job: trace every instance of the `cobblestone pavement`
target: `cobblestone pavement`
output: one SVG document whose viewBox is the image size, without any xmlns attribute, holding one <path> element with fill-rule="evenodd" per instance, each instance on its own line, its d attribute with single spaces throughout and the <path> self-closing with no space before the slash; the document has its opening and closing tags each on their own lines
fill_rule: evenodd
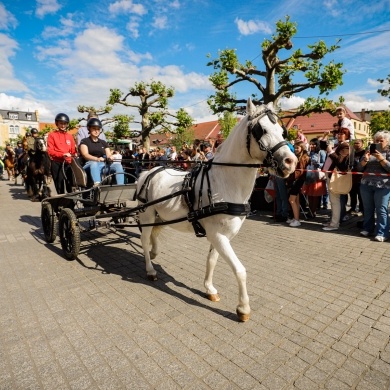
<svg viewBox="0 0 390 390">
<path fill-rule="evenodd" d="M 232 244 L 248 272 L 248 287 L 252 310 L 251 319 L 246 323 L 238 323 L 235 313 L 238 292 L 235 277 L 223 260 L 219 261 L 215 274 L 215 282 L 222 299 L 216 304 L 204 298 L 203 280 L 208 247 L 206 239 L 177 233 L 168 227 L 162 235 L 164 249 L 156 262 L 159 280 L 155 282 L 147 281 L 137 230 L 113 232 L 107 229 L 86 233 L 83 238 L 80 256 L 76 261 L 65 261 L 59 243 L 48 244 L 44 241 L 40 221 L 40 203 L 29 202 L 20 185 L 0 181 L 1 222 L 0 236 L 0 389 L 332 389 L 390 389 L 390 242 L 379 243 L 359 236 L 354 219 L 336 232 L 323 232 L 318 222 L 304 222 L 299 229 L 273 222 L 266 213 L 249 218 Z"/>
</svg>

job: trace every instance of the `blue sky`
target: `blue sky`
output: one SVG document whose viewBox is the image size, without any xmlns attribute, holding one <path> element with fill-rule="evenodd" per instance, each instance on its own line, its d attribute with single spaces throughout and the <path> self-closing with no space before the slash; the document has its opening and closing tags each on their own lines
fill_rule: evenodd
<svg viewBox="0 0 390 390">
<path fill-rule="evenodd" d="M 198 121 L 213 119 L 205 100 L 214 92 L 208 79 L 213 70 L 206 66 L 208 52 L 214 59 L 220 49 L 235 48 L 241 62 L 255 59 L 254 63 L 261 69 L 261 42 L 275 31 L 275 22 L 289 15 L 298 25 L 297 37 L 293 41 L 294 47 L 307 51 L 307 45 L 322 39 L 329 45 L 335 43 L 338 37 L 342 38 L 341 49 L 324 60 L 343 62 L 346 73 L 343 86 L 331 93 L 330 97 L 336 99 L 343 94 L 349 108 L 355 111 L 364 109 L 387 109 L 390 101 L 379 96 L 377 79 L 386 77 L 390 72 L 390 0 L 365 1 L 361 0 L 281 0 L 277 1 L 261 0 L 242 1 L 224 0 L 148 0 L 0 0 L 0 109 L 38 110 L 42 121 L 52 122 L 57 112 L 66 112 L 72 117 L 81 117 L 77 112 L 77 105 L 104 106 L 111 88 L 119 88 L 124 92 L 138 81 L 160 80 L 167 85 L 175 88 L 175 96 L 169 107 L 173 109 L 184 107 Z M 303 93 L 284 102 L 285 107 L 296 107 L 309 95 Z M 248 84 L 246 97 L 255 92 Z M 314 96 L 319 91 L 309 90 Z"/>
</svg>

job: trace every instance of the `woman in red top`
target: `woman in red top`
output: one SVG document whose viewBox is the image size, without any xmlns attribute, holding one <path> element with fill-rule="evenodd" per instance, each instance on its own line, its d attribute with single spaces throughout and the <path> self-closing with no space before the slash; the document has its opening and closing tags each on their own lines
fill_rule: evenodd
<svg viewBox="0 0 390 390">
<path fill-rule="evenodd" d="M 69 118 L 66 114 L 60 113 L 55 117 L 55 123 L 57 127 L 56 131 L 49 133 L 47 142 L 48 146 L 48 154 L 51 160 L 51 167 L 52 175 L 55 187 L 58 194 L 62 194 L 72 192 L 71 184 L 73 179 L 72 176 L 72 172 L 70 166 L 72 156 L 76 155 L 76 149 L 75 142 L 72 136 L 67 133 L 69 122 Z"/>
</svg>

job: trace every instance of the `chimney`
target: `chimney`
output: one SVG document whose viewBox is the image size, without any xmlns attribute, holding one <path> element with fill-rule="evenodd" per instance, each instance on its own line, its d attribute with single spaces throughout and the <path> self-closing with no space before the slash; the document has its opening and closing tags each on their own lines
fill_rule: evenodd
<svg viewBox="0 0 390 390">
<path fill-rule="evenodd" d="M 39 117 L 38 110 L 35 110 L 36 120 L 38 123 L 39 121 Z"/>
<path fill-rule="evenodd" d="M 361 112 L 361 117 L 362 121 L 365 121 L 365 109 L 363 108 Z"/>
</svg>

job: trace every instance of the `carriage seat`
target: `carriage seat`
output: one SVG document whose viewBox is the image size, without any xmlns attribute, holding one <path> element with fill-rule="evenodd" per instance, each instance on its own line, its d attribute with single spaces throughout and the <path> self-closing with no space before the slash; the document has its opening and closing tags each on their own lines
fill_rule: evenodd
<svg viewBox="0 0 390 390">
<path fill-rule="evenodd" d="M 135 182 L 130 184 L 116 185 L 101 185 L 99 188 L 99 202 L 105 204 L 116 204 L 125 203 L 128 201 L 133 201 L 136 190 L 137 185 Z"/>
<path fill-rule="evenodd" d="M 88 186 L 88 180 L 86 172 L 84 171 L 78 158 L 76 157 L 72 157 L 71 160 L 71 167 L 73 174 L 74 186 L 78 187 L 85 188 Z"/>
</svg>

